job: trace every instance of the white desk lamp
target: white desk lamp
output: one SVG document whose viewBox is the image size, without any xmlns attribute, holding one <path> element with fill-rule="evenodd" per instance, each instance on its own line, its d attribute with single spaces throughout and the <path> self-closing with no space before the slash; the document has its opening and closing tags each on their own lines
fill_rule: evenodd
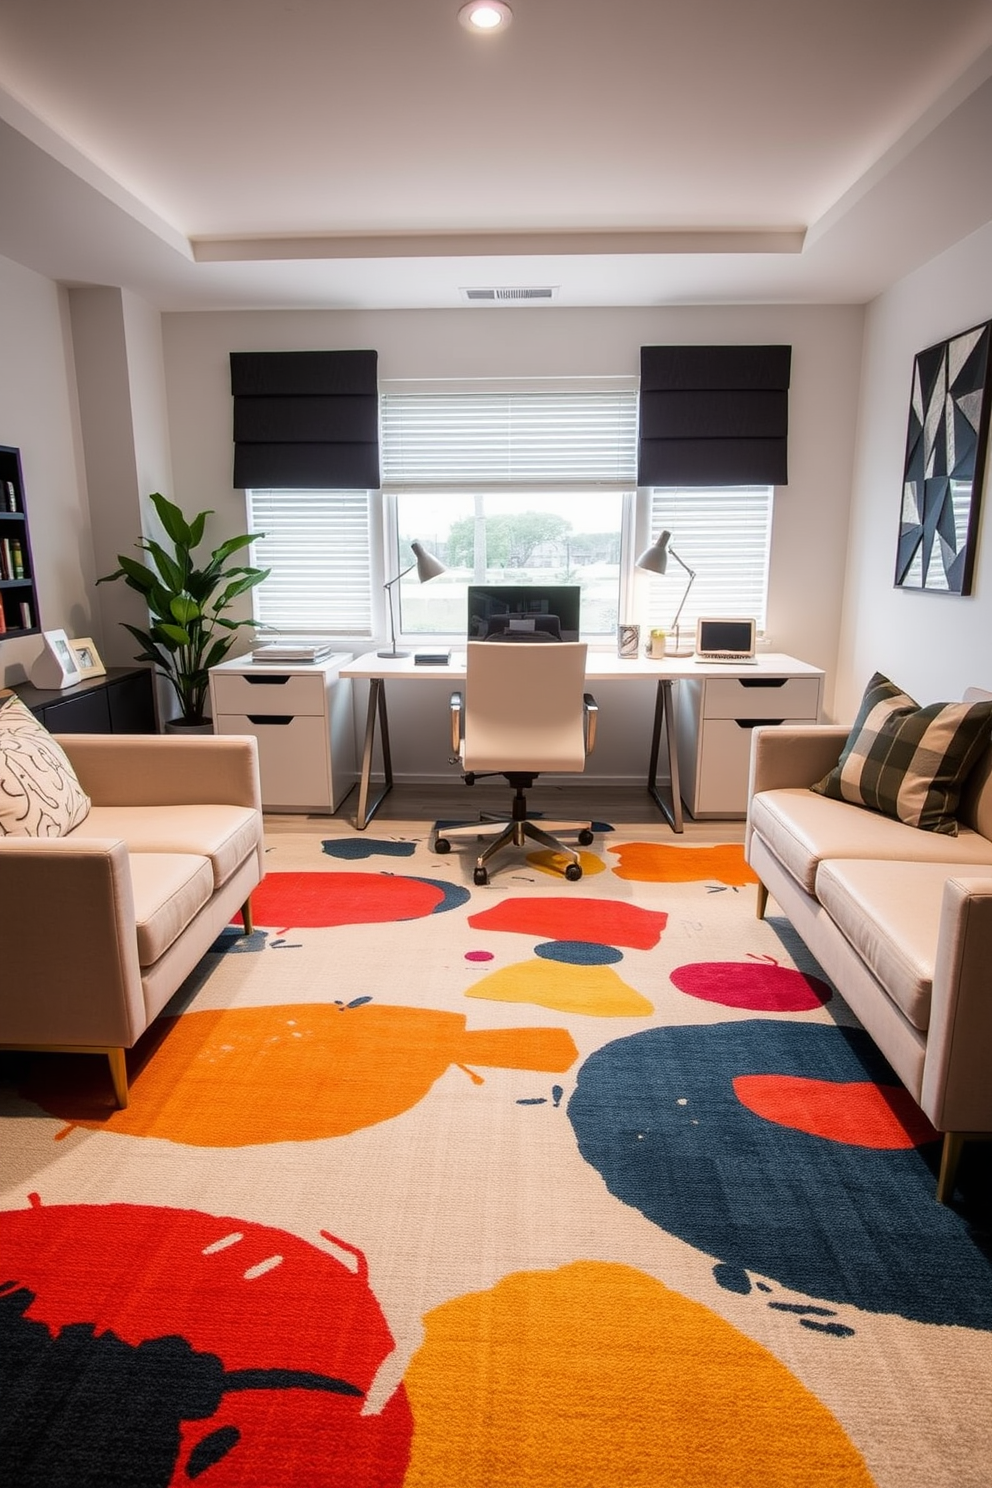
<svg viewBox="0 0 992 1488">
<path fill-rule="evenodd" d="M 383 658 L 396 658 L 409 656 L 410 652 L 397 649 L 395 631 L 393 588 L 406 574 L 416 568 L 419 582 L 425 583 L 445 572 L 447 568 L 436 557 L 425 550 L 419 541 L 413 541 L 410 545 L 416 561 L 383 585 L 387 593 L 390 624 L 391 645 L 390 649 L 377 651 L 377 656 Z"/>
<path fill-rule="evenodd" d="M 664 529 L 653 544 L 643 551 L 636 561 L 636 567 L 659 576 L 666 573 L 669 555 L 676 560 L 689 576 L 671 626 L 675 639 L 674 655 L 679 655 L 679 619 L 697 572 L 690 568 L 670 545 L 671 533 Z"/>
</svg>

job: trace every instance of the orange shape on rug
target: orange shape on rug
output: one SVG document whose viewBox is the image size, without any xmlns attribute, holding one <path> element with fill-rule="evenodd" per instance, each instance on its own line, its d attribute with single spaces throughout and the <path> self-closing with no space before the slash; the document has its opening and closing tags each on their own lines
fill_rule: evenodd
<svg viewBox="0 0 992 1488">
<path fill-rule="evenodd" d="M 608 850 L 618 856 L 619 862 L 613 871 L 618 878 L 642 882 L 662 882 L 673 883 L 715 880 L 729 886 L 739 886 L 758 882 L 757 877 L 745 861 L 743 846 L 739 844 L 721 844 L 709 846 L 687 847 L 641 842 L 610 844 Z"/>
<path fill-rule="evenodd" d="M 939 1135 L 904 1087 L 880 1086 L 870 1082 L 839 1083 L 787 1075 L 766 1074 L 737 1076 L 733 1081 L 734 1092 L 743 1106 L 772 1123 L 848 1145 L 881 1150 L 907 1149 L 936 1140 Z"/>
<path fill-rule="evenodd" d="M 388 873 L 330 872 L 269 872 L 251 895 L 255 925 L 280 928 L 321 928 L 360 923 L 389 923 L 428 916 L 444 898 L 443 889 L 424 880 Z"/>
<path fill-rule="evenodd" d="M 834 1416 L 783 1364 L 716 1314 L 633 1267 L 586 1260 L 552 1271 L 516 1272 L 490 1290 L 458 1298 L 425 1315 L 425 1342 L 411 1360 L 404 1381 L 416 1425 L 405 1488 L 576 1488 L 653 1488 L 676 1481 L 682 1488 L 806 1488 L 815 1483 L 837 1488 L 871 1488 L 873 1481 L 860 1455 Z"/>
<path fill-rule="evenodd" d="M 649 950 L 657 945 L 668 921 L 668 913 L 645 909 L 620 901 L 570 896 L 557 897 L 510 898 L 469 917 L 468 923 L 472 928 L 525 934 L 550 939 L 579 941 Z"/>
<path fill-rule="evenodd" d="M 96 1109 L 84 1093 L 87 1071 L 73 1089 L 68 1069 L 50 1060 L 23 1093 L 48 1111 L 76 1125 L 209 1147 L 226 1147 L 336 1137 L 383 1122 L 413 1107 L 451 1066 L 474 1065 L 563 1073 L 579 1055 L 569 1032 L 559 1028 L 467 1029 L 465 1015 L 435 1010 L 370 1003 L 351 1008 L 316 1003 L 195 1012 L 158 1020 L 155 1029 L 160 1043 L 133 1083 L 127 1109 Z"/>
</svg>

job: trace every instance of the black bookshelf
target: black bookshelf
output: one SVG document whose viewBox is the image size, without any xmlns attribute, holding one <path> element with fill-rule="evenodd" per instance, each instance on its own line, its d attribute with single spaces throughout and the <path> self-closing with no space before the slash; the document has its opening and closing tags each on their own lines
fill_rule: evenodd
<svg viewBox="0 0 992 1488">
<path fill-rule="evenodd" d="M 0 445 L 0 640 L 36 634 L 41 630 L 19 449 Z"/>
</svg>

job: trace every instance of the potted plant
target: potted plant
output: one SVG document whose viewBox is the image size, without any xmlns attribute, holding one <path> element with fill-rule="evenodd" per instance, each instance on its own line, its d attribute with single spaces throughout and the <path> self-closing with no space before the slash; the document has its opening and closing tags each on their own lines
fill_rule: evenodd
<svg viewBox="0 0 992 1488">
<path fill-rule="evenodd" d="M 214 513 L 201 511 L 188 522 L 179 507 L 157 492 L 149 496 L 172 547 L 171 554 L 161 543 L 142 536 L 136 546 L 150 557 L 151 563 L 118 554 L 119 569 L 97 580 L 98 584 L 121 579 L 144 597 L 151 615 L 147 631 L 122 621 L 143 649 L 134 659 L 151 662 L 174 689 L 179 705 L 178 725 L 188 728 L 209 728 L 205 713 L 210 668 L 218 664 L 233 645 L 237 629 L 254 624 L 250 618 L 232 619 L 226 614 L 233 601 L 264 580 L 271 570 L 228 564 L 232 556 L 263 534 L 244 534 L 228 539 L 214 550 L 203 567 L 196 567 L 195 552 L 202 542 L 206 518 Z"/>
</svg>

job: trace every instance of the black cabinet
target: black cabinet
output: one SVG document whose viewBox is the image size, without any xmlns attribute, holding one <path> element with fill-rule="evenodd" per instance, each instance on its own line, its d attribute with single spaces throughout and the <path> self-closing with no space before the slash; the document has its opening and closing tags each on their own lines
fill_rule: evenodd
<svg viewBox="0 0 992 1488">
<path fill-rule="evenodd" d="M 28 683 L 15 685 L 14 691 L 51 733 L 156 733 L 157 727 L 152 671 L 148 668 L 109 668 L 106 675 L 84 679 L 75 685 L 59 690 L 39 689 Z"/>
<path fill-rule="evenodd" d="M 40 623 L 25 503 L 19 449 L 0 445 L 0 639 L 37 633 L 40 628 Z"/>
</svg>

